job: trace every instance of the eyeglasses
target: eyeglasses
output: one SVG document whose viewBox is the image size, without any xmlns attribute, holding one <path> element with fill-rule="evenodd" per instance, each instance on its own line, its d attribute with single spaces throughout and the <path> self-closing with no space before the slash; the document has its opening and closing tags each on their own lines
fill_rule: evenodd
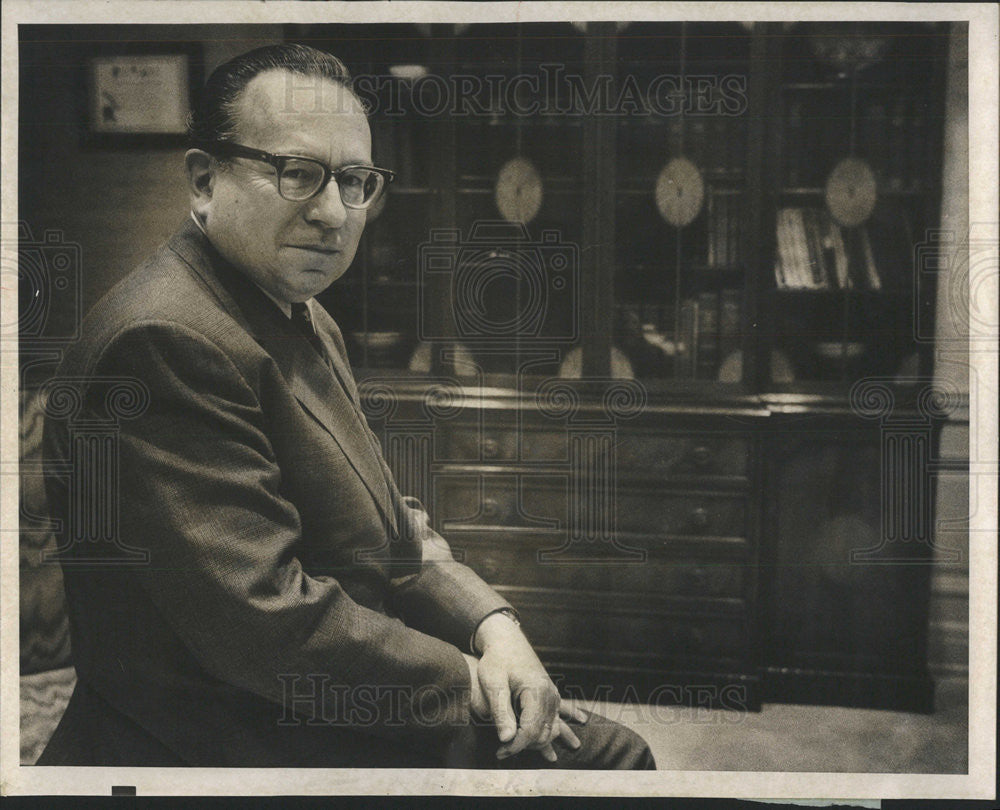
<svg viewBox="0 0 1000 810">
<path fill-rule="evenodd" d="M 299 202 L 309 200 L 322 192 L 332 177 L 336 181 L 344 207 L 355 209 L 365 209 L 374 203 L 383 192 L 386 186 L 394 180 L 395 174 L 390 170 L 364 165 L 349 165 L 333 170 L 319 160 L 296 155 L 278 155 L 227 141 L 214 141 L 203 145 L 205 150 L 219 157 L 242 157 L 267 163 L 275 168 L 278 180 L 278 193 L 286 200 Z"/>
</svg>

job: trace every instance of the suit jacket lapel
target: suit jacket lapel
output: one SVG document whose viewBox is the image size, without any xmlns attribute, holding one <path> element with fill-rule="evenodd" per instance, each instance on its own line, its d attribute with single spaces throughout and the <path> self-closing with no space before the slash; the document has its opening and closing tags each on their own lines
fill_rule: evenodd
<svg viewBox="0 0 1000 810">
<path fill-rule="evenodd" d="M 384 473 L 348 393 L 302 335 L 268 335 L 263 341 L 264 348 L 276 361 L 292 391 L 301 404 L 334 438 L 369 491 L 394 535 L 397 529 Z"/>
<path fill-rule="evenodd" d="M 346 387 L 352 377 L 339 351 L 331 351 L 331 341 L 319 331 L 344 385 L 339 381 L 302 335 L 298 334 L 275 305 L 259 288 L 221 258 L 193 222 L 189 222 L 169 243 L 171 249 L 196 271 L 225 308 L 258 342 L 274 358 L 296 399 L 335 440 L 370 493 L 376 505 L 394 535 L 398 532 L 385 475 Z"/>
</svg>

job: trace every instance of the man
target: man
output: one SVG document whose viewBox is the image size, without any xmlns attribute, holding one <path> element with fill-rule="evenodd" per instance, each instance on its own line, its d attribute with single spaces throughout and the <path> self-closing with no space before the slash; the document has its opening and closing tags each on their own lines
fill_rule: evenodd
<svg viewBox="0 0 1000 810">
<path fill-rule="evenodd" d="M 148 408 L 119 426 L 118 542 L 149 551 L 148 566 L 64 566 L 78 684 L 69 707 L 39 764 L 366 767 L 654 767 L 647 746 L 632 732 L 563 701 L 521 631 L 511 606 L 453 556 L 418 505 L 400 495 L 361 412 L 339 329 L 313 298 L 349 269 L 370 206 L 392 173 L 372 166 L 369 124 L 343 65 L 334 57 L 303 46 L 281 45 L 245 53 L 213 72 L 192 122 L 193 145 L 186 155 L 192 218 L 154 257 L 113 288 L 92 311 L 59 373 L 66 378 L 93 380 L 80 395 L 84 415 L 101 412 L 100 379 L 133 377 L 148 391 Z M 49 419 L 45 449 L 50 470 L 64 470 L 74 451 L 65 421 Z M 53 514 L 66 519 L 74 494 L 66 479 L 54 474 L 47 481 Z"/>
</svg>

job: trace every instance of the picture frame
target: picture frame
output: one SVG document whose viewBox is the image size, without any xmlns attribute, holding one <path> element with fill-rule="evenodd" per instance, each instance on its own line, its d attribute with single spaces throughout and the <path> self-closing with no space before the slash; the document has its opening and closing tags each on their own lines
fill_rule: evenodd
<svg viewBox="0 0 1000 810">
<path fill-rule="evenodd" d="M 85 59 L 83 98 L 85 102 L 83 140 L 85 146 L 112 148 L 145 147 L 178 147 L 184 144 L 188 118 L 204 73 L 200 49 L 196 43 L 136 43 L 137 47 L 102 47 L 93 49 Z"/>
</svg>

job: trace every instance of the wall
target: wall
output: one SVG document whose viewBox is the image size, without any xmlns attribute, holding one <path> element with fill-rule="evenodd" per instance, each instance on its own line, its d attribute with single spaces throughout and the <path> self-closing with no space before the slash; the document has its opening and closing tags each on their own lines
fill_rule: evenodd
<svg viewBox="0 0 1000 810">
<path fill-rule="evenodd" d="M 188 206 L 182 147 L 169 148 L 111 149 L 82 145 L 84 79 L 88 54 L 103 44 L 112 43 L 142 51 L 142 42 L 200 42 L 206 74 L 230 57 L 255 46 L 281 40 L 281 26 L 166 25 L 140 29 L 129 26 L 34 26 L 22 29 L 21 60 L 19 195 L 19 219 L 27 224 L 37 239 L 47 230 L 59 230 L 66 240 L 79 244 L 82 253 L 83 301 L 87 309 L 112 285 L 168 237 L 187 214 Z M 65 311 L 56 312 L 54 318 L 72 317 Z"/>
<path fill-rule="evenodd" d="M 962 242 L 969 235 L 968 72 L 968 25 L 956 23 L 953 27 L 950 46 L 945 118 L 941 229 L 955 235 L 956 243 L 952 261 L 938 279 L 935 369 L 936 383 L 942 387 L 962 393 L 968 402 L 969 386 L 968 321 L 955 315 L 963 300 L 955 291 L 968 280 L 961 277 L 962 269 L 968 266 L 967 250 L 962 257 Z M 960 558 L 955 562 L 939 562 L 932 577 L 931 620 L 929 641 L 931 669 L 938 675 L 967 673 L 969 645 L 969 464 L 969 438 L 968 407 L 944 424 L 941 437 L 940 457 L 953 470 L 938 476 L 935 508 L 937 528 L 934 541 L 942 554 L 956 551 Z"/>
</svg>

